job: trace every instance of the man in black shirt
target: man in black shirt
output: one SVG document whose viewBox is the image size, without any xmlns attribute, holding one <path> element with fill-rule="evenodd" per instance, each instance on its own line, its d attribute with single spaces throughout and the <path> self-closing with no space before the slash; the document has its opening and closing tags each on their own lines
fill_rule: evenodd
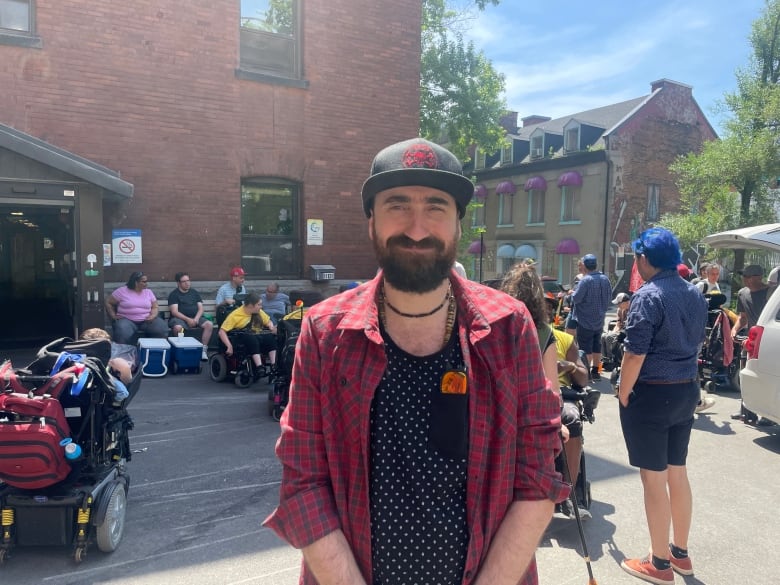
<svg viewBox="0 0 780 585">
<path fill-rule="evenodd" d="M 196 289 L 192 288 L 189 275 L 185 272 L 180 272 L 175 275 L 178 287 L 170 293 L 168 299 L 168 305 L 170 313 L 169 324 L 173 335 L 178 335 L 180 331 L 189 328 L 201 327 L 202 331 L 201 342 L 203 346 L 202 355 L 202 360 L 207 360 L 207 349 L 213 330 L 213 323 L 203 316 L 203 305 L 202 298 Z"/>
</svg>

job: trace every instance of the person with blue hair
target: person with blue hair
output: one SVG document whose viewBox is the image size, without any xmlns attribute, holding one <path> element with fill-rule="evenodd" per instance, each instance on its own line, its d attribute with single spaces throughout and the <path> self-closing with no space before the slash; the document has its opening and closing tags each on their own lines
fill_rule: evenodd
<svg viewBox="0 0 780 585">
<path fill-rule="evenodd" d="M 707 302 L 695 287 L 679 276 L 677 266 L 682 260 L 677 238 L 667 229 L 656 227 L 644 231 L 632 245 L 636 266 L 645 283 L 633 295 L 626 320 L 626 334 L 618 393 L 621 425 L 631 465 L 639 468 L 644 490 L 645 511 L 651 539 L 651 553 L 643 558 L 626 559 L 620 564 L 625 571 L 643 580 L 662 585 L 674 585 L 674 571 L 684 575 L 693 575 L 693 566 L 687 550 L 692 514 L 692 496 L 686 468 L 686 459 L 696 406 L 700 399 L 697 361 L 707 322 Z"/>
</svg>

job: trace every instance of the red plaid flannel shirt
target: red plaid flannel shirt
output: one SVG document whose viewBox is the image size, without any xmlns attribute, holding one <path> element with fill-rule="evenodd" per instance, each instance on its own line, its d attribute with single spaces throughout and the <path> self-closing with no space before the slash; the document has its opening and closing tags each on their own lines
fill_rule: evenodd
<svg viewBox="0 0 780 585">
<path fill-rule="evenodd" d="M 264 523 L 293 546 L 300 549 L 341 528 L 367 582 L 371 583 L 370 517 L 369 506 L 369 416 L 371 401 L 387 366 L 375 300 L 381 274 L 372 281 L 314 306 L 305 318 L 297 346 L 289 402 L 281 421 L 281 435 L 275 450 L 284 467 L 279 505 Z M 560 400 L 545 381 L 535 327 L 524 305 L 502 293 L 453 275 L 452 280 L 458 311 L 458 333 L 469 378 L 469 450 L 467 496 L 467 518 L 471 534 L 462 584 L 466 585 L 474 579 L 508 507 L 516 500 L 564 500 L 569 489 L 554 468 L 554 459 L 560 448 Z M 520 584 L 529 585 L 538 583 L 534 561 Z M 317 583 L 304 564 L 300 582 L 306 585 Z"/>
</svg>

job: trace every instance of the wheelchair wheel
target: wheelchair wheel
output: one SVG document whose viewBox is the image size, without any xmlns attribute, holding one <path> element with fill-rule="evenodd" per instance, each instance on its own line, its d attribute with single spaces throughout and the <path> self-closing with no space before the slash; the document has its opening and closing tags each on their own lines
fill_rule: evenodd
<svg viewBox="0 0 780 585">
<path fill-rule="evenodd" d="M 252 373 L 247 369 L 243 367 L 237 371 L 234 380 L 235 385 L 240 388 L 246 388 L 250 386 L 252 382 L 253 378 Z"/>
<path fill-rule="evenodd" d="M 106 512 L 102 524 L 96 527 L 96 540 L 98 548 L 103 552 L 113 552 L 118 546 L 123 535 L 126 510 L 126 493 L 125 486 L 121 481 L 116 481 L 108 486 L 103 497 L 108 498 Z"/>
<path fill-rule="evenodd" d="M 216 382 L 220 382 L 224 381 L 227 375 L 227 363 L 224 355 L 216 353 L 210 356 L 208 361 L 209 373 L 212 380 Z"/>
</svg>

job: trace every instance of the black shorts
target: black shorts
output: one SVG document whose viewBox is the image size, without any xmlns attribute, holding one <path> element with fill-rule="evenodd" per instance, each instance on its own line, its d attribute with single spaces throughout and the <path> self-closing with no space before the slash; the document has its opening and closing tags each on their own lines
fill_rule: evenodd
<svg viewBox="0 0 780 585">
<path fill-rule="evenodd" d="M 694 419 L 695 408 L 700 398 L 700 388 L 697 380 L 680 384 L 647 384 L 637 383 L 629 397 L 629 403 L 627 407 L 620 406 L 620 421 L 629 456 L 629 461 L 632 466 L 653 471 L 665 471 L 668 465 L 682 466 L 686 464 L 689 441 Z"/>
<path fill-rule="evenodd" d="M 239 339 L 250 355 L 259 354 L 264 354 L 276 350 L 276 335 L 270 332 L 257 334 L 246 332 L 235 333 L 238 340 Z"/>
<path fill-rule="evenodd" d="M 576 337 L 579 349 L 585 352 L 585 354 L 600 353 L 601 351 L 601 330 L 593 330 L 587 329 L 579 325 L 576 330 Z"/>
</svg>

